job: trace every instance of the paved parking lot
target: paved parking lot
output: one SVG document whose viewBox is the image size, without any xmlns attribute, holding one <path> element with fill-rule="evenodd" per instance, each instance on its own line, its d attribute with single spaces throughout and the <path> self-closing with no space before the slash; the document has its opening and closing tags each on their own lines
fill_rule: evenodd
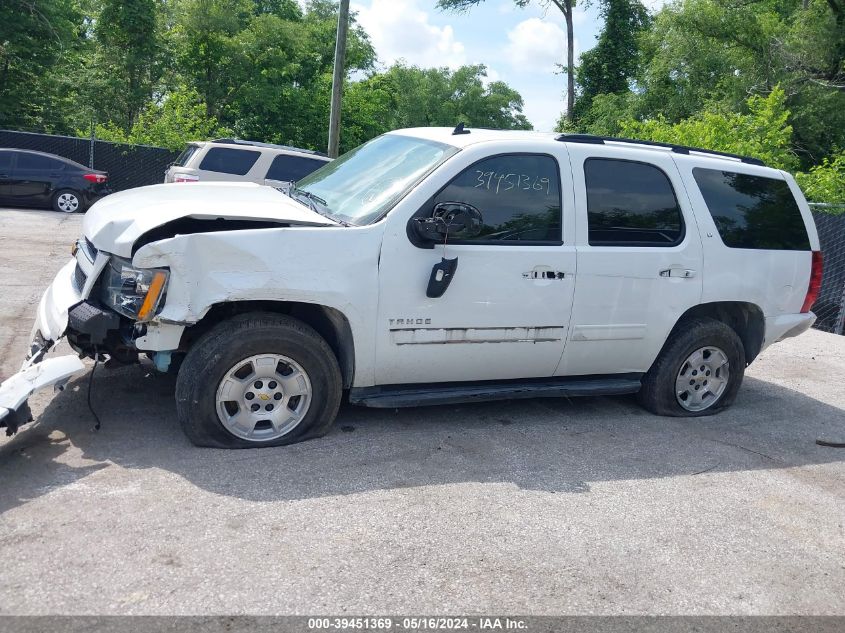
<svg viewBox="0 0 845 633">
<path fill-rule="evenodd" d="M 814 331 L 771 348 L 752 366 L 734 409 L 719 416 L 693 421 L 659 418 L 643 412 L 629 397 L 564 400 L 537 400 L 392 411 L 345 407 L 329 436 L 287 448 L 232 451 L 193 448 L 180 432 L 175 417 L 172 380 L 140 367 L 98 372 L 93 379 L 93 402 L 104 424 L 96 433 L 85 402 L 87 376 L 75 380 L 63 394 L 40 394 L 30 402 L 39 422 L 0 442 L 0 613 L 33 614 L 372 613 L 667 614 L 845 614 L 845 450 L 816 446 L 816 437 L 845 440 L 845 338 Z M 82 217 L 3 209 L 0 213 L 0 375 L 9 376 L 23 358 L 36 303 L 80 231 Z"/>
</svg>

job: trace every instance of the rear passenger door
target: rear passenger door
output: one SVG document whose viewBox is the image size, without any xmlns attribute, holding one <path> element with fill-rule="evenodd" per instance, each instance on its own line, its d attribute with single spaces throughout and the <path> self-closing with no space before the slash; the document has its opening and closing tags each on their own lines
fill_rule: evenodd
<svg viewBox="0 0 845 633">
<path fill-rule="evenodd" d="M 576 200 L 577 277 L 570 332 L 558 375 L 577 375 L 645 372 L 649 369 L 678 318 L 689 308 L 699 303 L 702 291 L 702 250 L 700 236 L 687 194 L 671 155 L 660 150 L 642 150 L 612 146 L 580 145 L 572 143 L 569 147 Z"/>
</svg>

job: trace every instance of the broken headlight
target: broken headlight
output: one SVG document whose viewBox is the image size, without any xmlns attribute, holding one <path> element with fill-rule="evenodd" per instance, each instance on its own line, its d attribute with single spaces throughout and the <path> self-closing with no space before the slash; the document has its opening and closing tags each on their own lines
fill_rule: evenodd
<svg viewBox="0 0 845 633">
<path fill-rule="evenodd" d="M 122 315 L 134 320 L 148 321 L 155 315 L 165 293 L 169 272 L 163 269 L 142 269 L 134 268 L 129 260 L 112 255 L 105 269 L 101 287 L 101 301 Z"/>
</svg>

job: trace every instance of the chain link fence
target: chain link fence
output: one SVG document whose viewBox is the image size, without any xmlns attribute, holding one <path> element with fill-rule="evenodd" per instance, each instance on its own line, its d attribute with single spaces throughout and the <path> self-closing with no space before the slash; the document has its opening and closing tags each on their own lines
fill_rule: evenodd
<svg viewBox="0 0 845 633">
<path fill-rule="evenodd" d="M 814 327 L 821 330 L 838 334 L 845 334 L 845 205 L 833 205 L 811 204 L 822 250 L 824 268 L 821 291 L 812 311 L 819 317 Z M 833 211 L 840 211 L 839 215 L 833 215 Z"/>
<path fill-rule="evenodd" d="M 116 191 L 164 182 L 164 171 L 175 160 L 179 153 L 163 148 L 139 145 L 122 144 L 92 139 L 7 130 L 0 130 L 0 147 L 35 150 L 50 153 L 70 159 L 91 168 L 108 172 L 111 188 Z"/>
</svg>

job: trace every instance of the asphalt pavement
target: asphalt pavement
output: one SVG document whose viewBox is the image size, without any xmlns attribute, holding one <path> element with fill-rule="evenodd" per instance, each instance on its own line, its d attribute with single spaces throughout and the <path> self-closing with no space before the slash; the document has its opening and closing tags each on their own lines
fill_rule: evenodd
<svg viewBox="0 0 845 633">
<path fill-rule="evenodd" d="M 660 418 L 642 411 L 631 397 L 533 400 L 398 410 L 375 410 L 344 406 L 332 432 L 323 438 L 284 448 L 232 451 L 193 448 L 176 422 L 172 379 L 158 375 L 150 366 L 100 370 L 93 377 L 92 402 L 104 425 L 98 433 L 85 401 L 88 375 L 73 380 L 63 393 L 42 393 L 30 400 L 37 422 L 0 441 L 0 614 L 460 614 L 481 613 L 556 614 L 845 614 L 845 450 L 816 446 L 817 437 L 845 440 L 845 338 L 813 331 L 769 348 L 751 367 L 734 408 L 717 416 L 692 420 Z M 38 298 L 69 254 L 83 218 L 42 211 L 0 210 L 0 375 L 10 376 L 23 358 Z"/>
</svg>

